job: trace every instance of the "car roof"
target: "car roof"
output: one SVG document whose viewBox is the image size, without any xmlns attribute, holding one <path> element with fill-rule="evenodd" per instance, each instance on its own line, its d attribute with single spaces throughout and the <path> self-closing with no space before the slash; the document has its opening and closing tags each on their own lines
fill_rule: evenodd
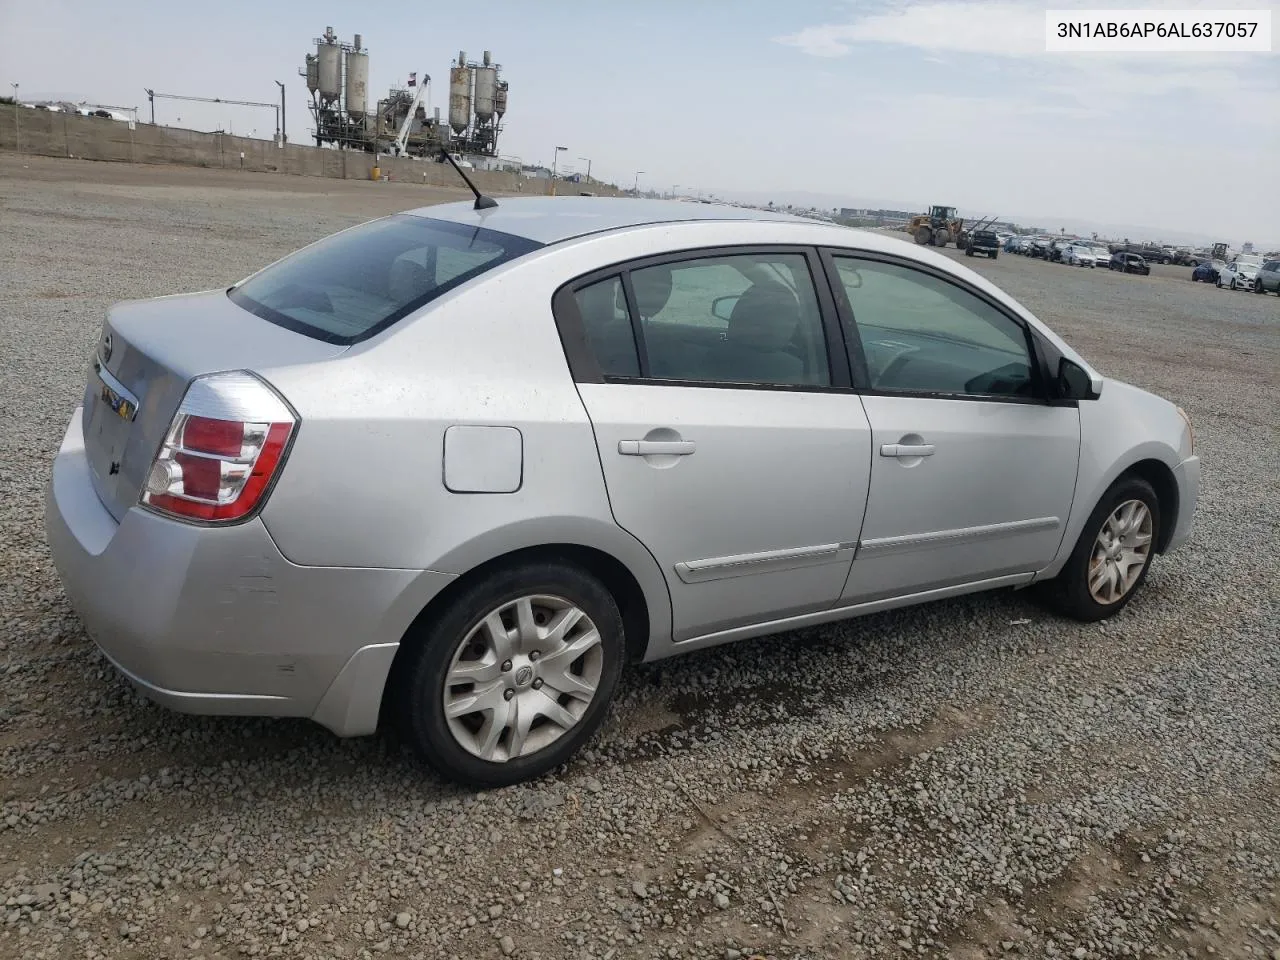
<svg viewBox="0 0 1280 960">
<path fill-rule="evenodd" d="M 428 206 L 406 211 L 410 214 L 480 227 L 518 236 L 544 244 L 560 242 L 593 233 L 669 222 L 742 220 L 817 223 L 822 222 L 779 212 L 726 205 L 635 198 L 566 196 L 562 197 L 508 197 L 499 199 L 497 207 L 475 211 L 472 201 L 453 202 Z"/>
</svg>

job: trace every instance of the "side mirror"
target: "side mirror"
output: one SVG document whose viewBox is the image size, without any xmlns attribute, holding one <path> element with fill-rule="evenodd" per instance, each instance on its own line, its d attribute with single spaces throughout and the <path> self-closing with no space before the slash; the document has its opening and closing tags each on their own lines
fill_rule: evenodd
<svg viewBox="0 0 1280 960">
<path fill-rule="evenodd" d="M 1101 378 L 1093 376 L 1079 365 L 1064 356 L 1060 361 L 1057 379 L 1058 392 L 1061 399 L 1084 400 L 1095 400 L 1100 397 L 1102 386 Z"/>
<path fill-rule="evenodd" d="M 732 313 L 734 307 L 740 298 L 740 295 L 727 295 L 716 298 L 712 303 L 711 312 L 718 319 L 728 322 Z"/>
</svg>

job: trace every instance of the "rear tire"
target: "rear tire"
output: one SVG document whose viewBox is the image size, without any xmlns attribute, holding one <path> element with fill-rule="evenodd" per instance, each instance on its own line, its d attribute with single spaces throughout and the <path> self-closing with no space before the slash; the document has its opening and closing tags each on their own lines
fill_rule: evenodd
<svg viewBox="0 0 1280 960">
<path fill-rule="evenodd" d="M 1160 535 L 1162 519 L 1158 498 L 1149 483 L 1137 476 L 1126 476 L 1117 480 L 1104 494 L 1089 517 L 1067 562 L 1057 577 L 1042 584 L 1039 593 L 1042 599 L 1059 613 L 1082 622 L 1094 622 L 1110 617 L 1124 608 L 1145 583 Z M 1139 520 L 1134 530 L 1127 530 L 1126 523 L 1135 519 Z"/>
<path fill-rule="evenodd" d="M 400 730 L 421 756 L 447 778 L 476 787 L 500 787 L 541 777 L 567 761 L 599 728 L 618 684 L 625 653 L 623 622 L 615 600 L 601 582 L 570 563 L 555 560 L 528 562 L 503 569 L 466 587 L 442 612 L 416 629 L 409 658 L 397 667 L 394 708 Z M 454 712 L 474 702 L 478 710 L 465 714 Z M 557 640 L 556 623 L 571 623 Z"/>
</svg>

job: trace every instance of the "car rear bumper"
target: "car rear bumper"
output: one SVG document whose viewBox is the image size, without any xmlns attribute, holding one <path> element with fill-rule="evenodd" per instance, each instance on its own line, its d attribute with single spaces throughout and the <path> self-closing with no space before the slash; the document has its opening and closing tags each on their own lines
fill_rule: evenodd
<svg viewBox="0 0 1280 960">
<path fill-rule="evenodd" d="M 105 656 L 147 697 L 177 711 L 198 714 L 312 717 L 342 736 L 374 732 L 386 672 L 403 631 L 416 612 L 401 609 L 411 586 L 421 589 L 423 577 L 437 579 L 428 586 L 438 591 L 452 576 L 409 570 L 298 566 L 283 557 L 259 518 L 229 527 L 209 528 L 167 519 L 135 506 L 117 523 L 98 498 L 90 478 L 78 409 L 66 430 L 47 491 L 45 525 L 52 557 L 72 606 Z"/>
<path fill-rule="evenodd" d="M 1199 495 L 1201 472 L 1200 459 L 1196 456 L 1192 456 L 1181 462 L 1174 470 L 1174 477 L 1177 484 L 1179 510 L 1174 529 L 1166 548 L 1166 552 L 1177 549 L 1186 543 L 1190 538 Z"/>
</svg>

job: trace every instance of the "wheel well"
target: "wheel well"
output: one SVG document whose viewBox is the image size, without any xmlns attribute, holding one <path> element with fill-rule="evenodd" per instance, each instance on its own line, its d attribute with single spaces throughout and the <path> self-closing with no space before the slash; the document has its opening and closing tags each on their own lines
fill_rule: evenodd
<svg viewBox="0 0 1280 960">
<path fill-rule="evenodd" d="M 533 561 L 559 560 L 576 566 L 598 578 L 617 602 L 623 620 L 625 649 L 628 661 L 637 662 L 643 657 L 648 643 L 650 628 L 649 614 L 643 592 L 638 582 L 625 565 L 609 554 L 597 549 L 574 544 L 549 544 L 521 549 L 490 559 L 456 578 L 427 603 L 406 631 L 391 665 L 382 698 L 382 712 L 384 719 L 394 696 L 395 679 L 400 675 L 400 668 L 410 651 L 409 639 L 414 636 L 419 625 L 435 616 L 449 605 L 458 594 L 476 581 L 490 576 L 504 568 Z"/>
<path fill-rule="evenodd" d="M 1179 504 L 1178 487 L 1172 471 L 1168 466 L 1158 460 L 1148 459 L 1139 462 L 1128 468 L 1123 475 L 1140 477 L 1150 484 L 1157 496 L 1162 521 L 1156 548 L 1158 553 L 1164 552 L 1176 526 Z"/>
</svg>

